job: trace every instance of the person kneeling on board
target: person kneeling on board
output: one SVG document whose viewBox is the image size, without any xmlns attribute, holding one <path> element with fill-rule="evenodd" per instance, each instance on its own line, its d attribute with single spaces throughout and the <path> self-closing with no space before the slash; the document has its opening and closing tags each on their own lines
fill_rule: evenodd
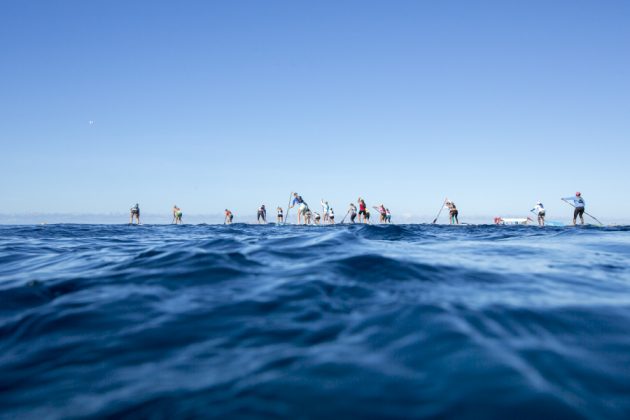
<svg viewBox="0 0 630 420">
<path fill-rule="evenodd" d="M 574 196 L 562 198 L 562 200 L 566 201 L 573 200 L 573 206 L 575 207 L 574 211 L 573 220 L 573 225 L 576 225 L 577 217 L 579 216 L 582 225 L 584 224 L 585 202 L 582 197 L 580 192 L 576 192 Z"/>
</svg>

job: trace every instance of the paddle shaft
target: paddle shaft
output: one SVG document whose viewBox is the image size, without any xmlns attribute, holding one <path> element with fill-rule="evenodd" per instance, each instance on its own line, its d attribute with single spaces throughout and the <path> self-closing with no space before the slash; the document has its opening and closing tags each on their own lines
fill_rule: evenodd
<svg viewBox="0 0 630 420">
<path fill-rule="evenodd" d="M 342 220 L 340 224 L 343 224 L 345 220 L 350 212 L 350 210 L 348 210 L 346 214 Z"/>
<path fill-rule="evenodd" d="M 291 192 L 290 195 L 288 204 L 287 209 L 284 220 L 284 223 L 287 224 L 288 222 L 288 217 L 289 211 L 291 207 L 290 208 L 291 202 L 291 200 L 293 196 L 293 192 Z"/>
<path fill-rule="evenodd" d="M 446 199 L 445 199 L 436 217 L 433 221 L 432 224 L 434 224 L 436 223 L 438 219 L 441 214 L 441 213 L 444 208 L 446 203 Z"/>
</svg>

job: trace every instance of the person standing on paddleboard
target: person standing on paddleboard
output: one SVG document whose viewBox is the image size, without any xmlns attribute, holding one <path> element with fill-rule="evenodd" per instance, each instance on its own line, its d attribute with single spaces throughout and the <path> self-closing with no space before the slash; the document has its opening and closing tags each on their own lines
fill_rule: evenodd
<svg viewBox="0 0 630 420">
<path fill-rule="evenodd" d="M 180 208 L 175 205 L 173 207 L 173 223 L 177 224 L 181 224 L 182 222 L 182 218 L 183 214 Z"/>
<path fill-rule="evenodd" d="M 580 216 L 581 224 L 584 225 L 585 202 L 582 197 L 580 192 L 575 192 L 575 196 L 562 198 L 562 200 L 566 201 L 573 200 L 573 206 L 575 207 L 574 211 L 573 220 L 573 225 L 576 225 L 577 217 Z"/>
<path fill-rule="evenodd" d="M 323 222 L 326 223 L 329 221 L 329 213 L 330 207 L 328 201 L 321 199 L 320 204 L 321 202 L 323 218 Z"/>
<path fill-rule="evenodd" d="M 140 212 L 139 205 L 137 202 L 130 210 L 130 223 L 128 224 L 133 224 L 134 217 L 135 218 L 136 218 L 138 226 L 140 223 Z"/>
<path fill-rule="evenodd" d="M 450 209 L 449 210 L 449 216 L 450 224 L 459 224 L 458 217 L 458 210 L 453 202 L 447 199 L 446 204 L 445 202 L 446 208 Z"/>
<path fill-rule="evenodd" d="M 225 210 L 225 219 L 224 224 L 232 224 L 232 222 L 234 217 L 233 213 L 230 210 L 226 209 Z"/>
<path fill-rule="evenodd" d="M 388 208 L 384 209 L 386 210 L 386 223 L 392 224 L 391 223 L 391 216 L 392 218 L 390 210 Z"/>
<path fill-rule="evenodd" d="M 545 224 L 545 220 L 546 212 L 544 207 L 542 203 L 540 201 L 538 202 L 537 202 L 535 207 L 530 211 L 534 212 L 537 215 L 539 226 L 544 226 Z"/>
<path fill-rule="evenodd" d="M 289 208 L 293 208 L 297 203 L 298 207 L 297 214 L 297 218 L 298 224 L 301 224 L 302 217 L 304 217 L 305 224 L 306 222 L 306 213 L 309 209 L 307 204 L 300 195 L 299 196 L 297 192 L 293 194 L 294 198 L 292 204 Z"/>
<path fill-rule="evenodd" d="M 266 223 L 266 209 L 264 204 L 259 207 L 257 214 L 257 220 L 260 225 L 261 222 L 261 218 L 263 223 Z"/>
<path fill-rule="evenodd" d="M 358 198 L 359 210 L 359 214 L 358 212 L 359 219 L 359 223 L 362 223 L 362 219 L 364 224 L 365 222 L 366 224 L 369 220 L 369 215 L 365 201 L 360 197 Z"/>
<path fill-rule="evenodd" d="M 373 208 L 378 211 L 380 216 L 379 219 L 379 223 L 386 223 L 386 211 L 383 203 L 381 205 L 377 207 L 375 205 Z"/>
<path fill-rule="evenodd" d="M 284 218 L 283 213 L 283 209 L 280 207 L 278 207 L 277 210 L 277 223 L 282 223 Z"/>
<path fill-rule="evenodd" d="M 348 211 L 349 214 L 350 212 L 350 217 L 351 223 L 355 224 L 355 219 L 357 215 L 357 207 L 353 204 L 355 203 L 350 203 Z"/>
</svg>

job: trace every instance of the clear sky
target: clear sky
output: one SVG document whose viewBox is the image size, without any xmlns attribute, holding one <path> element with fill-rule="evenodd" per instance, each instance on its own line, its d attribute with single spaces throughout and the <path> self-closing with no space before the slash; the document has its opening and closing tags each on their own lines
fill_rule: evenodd
<svg viewBox="0 0 630 420">
<path fill-rule="evenodd" d="M 395 212 L 434 215 L 446 195 L 456 201 L 462 216 L 525 214 L 539 198 L 554 212 L 570 210 L 558 198 L 581 190 L 592 213 L 608 217 L 627 216 L 630 209 L 628 189 L 630 140 L 630 1 L 135 1 L 3 1 L 0 6 L 0 179 L 1 213 L 30 212 L 106 213 L 127 211 L 137 201 L 145 213 L 169 212 L 175 202 L 187 213 L 218 213 L 228 206 L 238 214 L 253 213 L 261 203 L 286 206 L 290 192 L 297 189 L 311 205 L 326 197 L 340 213 L 361 194 L 371 206 L 383 202 Z"/>
</svg>

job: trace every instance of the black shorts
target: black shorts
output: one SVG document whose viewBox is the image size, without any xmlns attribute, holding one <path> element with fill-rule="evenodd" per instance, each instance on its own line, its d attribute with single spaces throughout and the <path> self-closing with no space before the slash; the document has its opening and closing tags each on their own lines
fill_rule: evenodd
<svg viewBox="0 0 630 420">
<path fill-rule="evenodd" d="M 584 207 L 577 207 L 579 208 L 575 208 L 574 213 L 574 218 L 581 217 L 583 217 L 583 215 L 585 211 Z"/>
<path fill-rule="evenodd" d="M 364 215 L 365 217 L 366 213 L 367 215 L 366 210 L 360 210 L 358 214 L 360 215 Z"/>
<path fill-rule="evenodd" d="M 352 222 L 354 222 L 355 218 L 356 218 L 357 214 L 353 212 L 350 217 Z"/>
<path fill-rule="evenodd" d="M 458 215 L 458 210 L 453 210 L 451 211 L 450 212 L 450 216 L 453 217 L 457 217 Z"/>
<path fill-rule="evenodd" d="M 538 217 L 545 217 L 546 213 L 543 211 L 538 213 Z"/>
</svg>

